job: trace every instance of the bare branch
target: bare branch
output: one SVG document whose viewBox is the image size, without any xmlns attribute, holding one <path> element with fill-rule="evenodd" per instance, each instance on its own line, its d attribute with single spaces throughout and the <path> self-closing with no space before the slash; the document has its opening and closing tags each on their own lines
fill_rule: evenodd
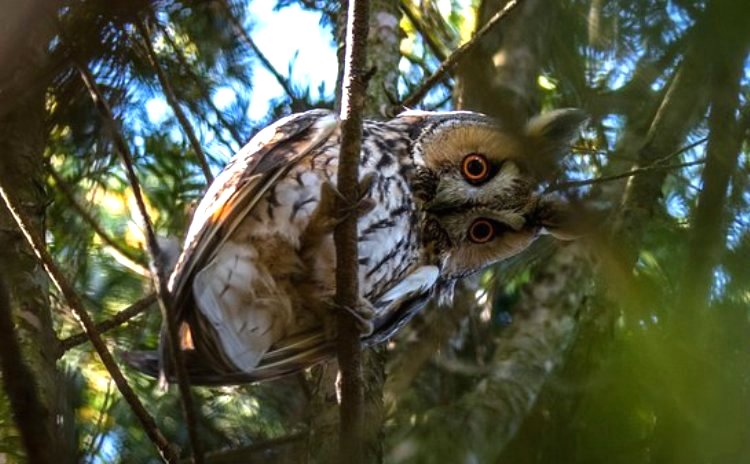
<svg viewBox="0 0 750 464">
<path fill-rule="evenodd" d="M 429 90 L 446 77 L 446 76 L 469 51 L 474 48 L 485 35 L 489 32 L 517 6 L 519 0 L 510 0 L 507 4 L 492 17 L 471 39 L 462 45 L 443 61 L 435 72 L 429 77 L 414 91 L 403 100 L 397 107 L 392 109 L 393 113 L 398 113 L 416 104 L 427 94 Z"/>
<path fill-rule="evenodd" d="M 671 170 L 698 165 L 705 163 L 705 159 L 695 160 L 696 161 L 667 165 L 663 165 L 655 164 L 641 168 L 636 168 L 623 173 L 591 179 L 576 181 L 562 182 L 551 186 L 545 191 L 551 192 L 584 186 L 598 184 L 635 176 L 659 170 Z"/>
<path fill-rule="evenodd" d="M 346 214 L 359 199 L 358 170 L 361 146 L 363 115 L 367 83 L 366 75 L 367 39 L 369 28 L 369 0 L 350 0 L 348 6 L 346 45 L 341 103 L 341 141 L 337 179 L 337 186 L 343 198 L 337 198 L 337 212 L 344 218 L 334 231 L 334 240 L 336 251 L 336 285 L 335 304 L 341 308 L 354 308 L 359 304 L 357 215 Z M 340 432 L 340 462 L 363 462 L 364 402 L 360 332 L 355 318 L 346 311 L 340 311 L 337 323 L 338 332 L 337 349 L 341 379 Z"/>
<path fill-rule="evenodd" d="M 202 448 L 197 431 L 197 420 L 188 378 L 183 359 L 183 354 L 179 347 L 179 337 L 176 317 L 172 309 L 170 296 L 166 283 L 166 278 L 164 274 L 163 257 L 158 244 L 152 223 L 147 211 L 140 184 L 135 172 L 132 154 L 107 101 L 103 96 L 86 64 L 82 63 L 76 63 L 82 78 L 103 121 L 108 127 L 125 169 L 126 175 L 130 184 L 145 231 L 147 245 L 152 258 L 152 276 L 168 339 L 170 360 L 175 369 L 183 412 L 188 430 L 194 458 L 197 464 L 201 464 L 203 460 Z"/>
<path fill-rule="evenodd" d="M 148 277 L 151 273 L 144 264 L 142 259 L 134 254 L 133 252 L 114 240 L 101 226 L 91 214 L 76 200 L 75 195 L 70 187 L 64 179 L 49 165 L 48 171 L 52 178 L 53 178 L 58 189 L 67 199 L 69 203 L 84 221 L 91 227 L 94 232 L 104 243 L 112 248 L 124 258 L 130 262 L 128 267 L 134 270 L 140 275 Z"/>
<path fill-rule="evenodd" d="M 152 306 L 156 301 L 156 294 L 153 293 L 137 301 L 126 308 L 118 312 L 108 319 L 102 322 L 96 324 L 96 330 L 100 333 L 104 333 L 120 326 L 127 322 L 136 316 L 142 313 Z M 79 333 L 68 337 L 60 341 L 60 356 L 67 351 L 88 341 L 88 336 L 84 333 Z"/>
<path fill-rule="evenodd" d="M 0 369 L 2 373 L 2 383 L 9 402 L 12 413 L 28 458 L 29 462 L 48 463 L 53 463 L 52 449 L 49 445 L 52 441 L 50 430 L 37 418 L 44 416 L 44 408 L 38 396 L 37 382 L 32 372 L 24 362 L 19 344 L 15 332 L 8 292 L 4 280 L 0 274 Z"/>
<path fill-rule="evenodd" d="M 162 458 L 166 461 L 172 463 L 178 463 L 178 456 L 176 451 L 161 433 L 152 417 L 145 408 L 127 382 L 89 315 L 85 310 L 81 299 L 59 269 L 46 249 L 42 240 L 33 230 L 30 221 L 17 206 L 17 202 L 4 187 L 0 184 L 0 194 L 22 233 L 28 242 L 53 283 L 63 295 L 74 315 L 91 341 L 101 360 L 121 393 L 142 425 L 146 433 L 161 453 Z"/>
<path fill-rule="evenodd" d="M 141 36 L 151 65 L 155 70 L 165 96 L 176 117 L 179 122 L 193 149 L 206 179 L 209 184 L 214 180 L 204 152 L 193 128 L 183 110 L 178 100 L 169 80 L 162 69 L 152 45 L 150 34 L 146 25 L 142 20 L 136 20 L 135 24 Z"/>
</svg>

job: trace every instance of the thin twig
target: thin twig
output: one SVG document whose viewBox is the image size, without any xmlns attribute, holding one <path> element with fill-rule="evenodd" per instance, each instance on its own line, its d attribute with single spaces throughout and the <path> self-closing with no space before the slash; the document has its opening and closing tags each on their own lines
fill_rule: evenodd
<svg viewBox="0 0 750 464">
<path fill-rule="evenodd" d="M 86 311 L 80 298 L 71 285 L 65 278 L 44 246 L 42 239 L 34 232 L 29 219 L 17 208 L 18 203 L 4 187 L 0 184 L 0 193 L 7 207 L 38 259 L 45 269 L 52 282 L 62 294 L 74 315 L 91 341 L 100 358 L 119 390 L 151 440 L 159 450 L 163 459 L 168 462 L 175 463 L 179 461 L 177 453 L 158 428 L 153 418 L 144 407 L 126 380 L 89 315 Z"/>
<path fill-rule="evenodd" d="M 508 15 L 518 4 L 518 0 L 511 0 L 488 21 L 484 25 L 472 38 L 457 49 L 445 60 L 441 63 L 437 70 L 429 77 L 414 91 L 409 95 L 395 108 L 393 108 L 393 112 L 397 113 L 416 104 L 426 95 L 429 90 L 446 77 L 447 73 L 453 70 L 456 65 L 470 50 L 474 48 L 485 35 L 492 30 L 492 28 Z"/>
<path fill-rule="evenodd" d="M 138 315 L 142 313 L 152 306 L 157 301 L 156 294 L 153 293 L 137 301 L 126 308 L 118 312 L 111 317 L 104 321 L 96 324 L 97 331 L 101 334 L 118 327 L 122 325 Z M 88 341 L 88 336 L 84 333 L 79 333 L 68 337 L 60 341 L 59 352 L 60 356 L 69 350 Z"/>
<path fill-rule="evenodd" d="M 208 90 L 203 84 L 203 82 L 195 73 L 182 52 L 182 50 L 177 46 L 166 27 L 161 23 L 157 21 L 156 23 L 160 29 L 163 36 L 180 64 L 183 71 L 188 74 L 195 83 L 201 93 L 203 98 L 215 113 L 218 120 L 230 133 L 237 144 L 243 146 L 246 141 L 239 133 L 234 125 L 229 122 L 224 116 L 222 111 L 217 108 L 210 96 Z"/>
<path fill-rule="evenodd" d="M 185 419 L 191 444 L 194 459 L 197 464 L 202 464 L 203 460 L 202 446 L 197 431 L 197 420 L 187 374 L 183 359 L 183 354 L 179 347 L 179 337 L 176 317 L 171 306 L 171 300 L 164 273 L 163 256 L 159 247 L 151 220 L 148 214 L 139 181 L 135 172 L 132 154 L 107 101 L 105 100 L 90 71 L 85 63 L 76 63 L 81 76 L 102 119 L 109 129 L 117 151 L 120 156 L 140 214 L 145 231 L 146 243 L 152 258 L 152 277 L 167 334 L 169 359 L 175 370 L 183 412 Z"/>
<path fill-rule="evenodd" d="M 150 272 L 144 264 L 143 260 L 121 244 L 114 240 L 102 227 L 91 214 L 87 211 L 85 207 L 78 202 L 72 189 L 62 177 L 50 166 L 47 169 L 53 179 L 58 190 L 65 196 L 69 203 L 78 214 L 89 226 L 102 241 L 129 262 L 128 267 L 143 276 L 149 276 Z"/>
<path fill-rule="evenodd" d="M 105 435 L 102 430 L 105 418 L 108 410 L 111 405 L 110 402 L 113 398 L 112 383 L 111 379 L 107 384 L 107 388 L 101 409 L 100 408 L 94 431 L 86 448 L 87 449 L 86 453 L 90 458 L 90 462 L 94 462 L 96 456 L 99 452 L 104 441 Z"/>
<path fill-rule="evenodd" d="M 337 178 L 337 186 L 343 197 L 337 199 L 337 212 L 344 218 L 334 231 L 334 240 L 336 251 L 336 286 L 335 303 L 340 308 L 356 308 L 360 303 L 358 275 L 358 258 L 357 219 L 355 215 L 346 213 L 359 197 L 358 173 L 361 145 L 364 102 L 366 93 L 366 66 L 367 38 L 369 27 L 369 0 L 349 0 L 347 22 L 346 45 L 341 103 L 341 140 Z M 340 463 L 363 462 L 364 454 L 364 403 L 360 331 L 355 318 L 346 311 L 341 310 L 338 316 L 337 327 L 338 331 L 337 348 L 341 381 L 340 428 Z"/>
<path fill-rule="evenodd" d="M 240 22 L 233 14 L 230 7 L 225 0 L 221 0 L 219 3 L 223 6 L 235 32 L 239 34 L 253 51 L 262 64 L 273 76 L 289 97 L 293 100 L 297 99 L 290 83 L 271 63 L 265 55 L 261 51 L 250 35 L 249 35 Z"/>
<path fill-rule="evenodd" d="M 658 165 L 670 160 L 708 141 L 708 137 L 704 137 L 677 150 L 667 155 L 654 161 L 651 165 Z"/>
<path fill-rule="evenodd" d="M 620 179 L 631 177 L 642 174 L 659 170 L 668 170 L 684 168 L 705 163 L 705 159 L 696 160 L 696 161 L 667 165 L 662 165 L 654 164 L 641 168 L 637 168 L 623 173 L 591 179 L 563 182 L 551 185 L 545 192 L 552 192 L 584 186 L 598 184 Z"/>
<path fill-rule="evenodd" d="M 303 432 L 299 432 L 284 436 L 270 439 L 243 447 L 209 453 L 206 457 L 207 464 L 225 464 L 243 462 L 270 462 L 275 457 L 274 452 L 279 452 L 280 449 L 290 446 L 301 441 L 307 437 L 309 433 Z"/>
<path fill-rule="evenodd" d="M 192 126 L 184 112 L 178 100 L 170 82 L 160 64 L 151 42 L 150 34 L 146 25 L 142 20 L 136 20 L 135 24 L 140 34 L 148 56 L 149 62 L 156 72 L 159 81 L 165 96 L 193 149 L 208 184 L 214 180 L 204 152 Z"/>
<path fill-rule="evenodd" d="M 4 280 L 0 274 L 0 370 L 2 374 L 2 383 L 19 433 L 29 462 L 36 462 L 44 464 L 53 462 L 52 450 L 50 445 L 52 441 L 51 431 L 48 426 L 49 422 L 39 419 L 49 414 L 41 403 L 36 386 L 36 380 L 32 372 L 24 362 L 20 346 L 17 340 L 11 313 L 11 307 L 8 292 Z"/>
</svg>

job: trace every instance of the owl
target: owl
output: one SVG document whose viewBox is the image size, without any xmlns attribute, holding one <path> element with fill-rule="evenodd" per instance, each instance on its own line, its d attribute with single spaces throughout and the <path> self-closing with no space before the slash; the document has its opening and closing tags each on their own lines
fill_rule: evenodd
<svg viewBox="0 0 750 464">
<path fill-rule="evenodd" d="M 180 257 L 168 283 L 180 327 L 180 346 L 193 384 L 215 385 L 245 383 L 274 378 L 303 369 L 335 355 L 335 338 L 330 321 L 335 313 L 335 251 L 332 232 L 338 220 L 333 209 L 341 130 L 336 114 L 326 110 L 314 110 L 286 117 L 261 131 L 231 159 L 209 188 L 195 212 Z M 449 301 L 455 281 L 523 251 L 540 233 L 565 236 L 563 204 L 538 192 L 538 187 L 553 171 L 556 156 L 563 152 L 585 118 L 580 110 L 563 108 L 532 118 L 524 127 L 514 129 L 479 113 L 408 111 L 387 122 L 364 122 L 359 171 L 361 198 L 351 214 L 357 214 L 361 304 L 350 310 L 360 322 L 363 346 L 371 346 L 389 339 L 435 295 Z M 127 360 L 140 370 L 156 376 L 160 368 L 172 379 L 174 371 L 168 360 L 166 339 L 162 336 L 160 352 L 132 352 Z"/>
</svg>

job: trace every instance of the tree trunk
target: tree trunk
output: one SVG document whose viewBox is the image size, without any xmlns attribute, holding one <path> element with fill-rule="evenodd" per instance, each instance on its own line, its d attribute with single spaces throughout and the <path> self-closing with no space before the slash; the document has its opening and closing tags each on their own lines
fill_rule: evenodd
<svg viewBox="0 0 750 464">
<path fill-rule="evenodd" d="M 34 222 L 38 233 L 43 236 L 46 200 L 43 156 L 47 138 L 45 98 L 47 82 L 43 81 L 43 70 L 47 62 L 46 50 L 53 30 L 49 19 L 53 13 L 45 1 L 24 2 L 22 6 L 13 1 L 3 0 L 0 5 L 0 52 L 0 93 L 19 96 L 5 106 L 0 123 L 0 180 L 21 203 L 21 208 Z M 53 455 L 61 463 L 76 461 L 74 426 L 64 375 L 56 366 L 58 344 L 53 330 L 46 275 L 6 210 L 3 206 L 0 210 L 0 260 L 6 276 L 17 333 L 26 363 L 32 369 L 44 413 L 36 419 L 51 441 L 49 445 Z"/>
</svg>

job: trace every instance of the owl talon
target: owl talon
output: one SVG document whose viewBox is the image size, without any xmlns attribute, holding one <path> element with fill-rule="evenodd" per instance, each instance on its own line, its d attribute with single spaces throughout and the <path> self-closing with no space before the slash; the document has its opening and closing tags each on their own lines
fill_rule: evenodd
<svg viewBox="0 0 750 464">
<path fill-rule="evenodd" d="M 374 173 L 369 173 L 363 177 L 360 183 L 360 195 L 356 203 L 346 208 L 342 216 L 336 209 L 336 197 L 343 200 L 346 200 L 339 190 L 329 181 L 324 182 L 321 187 L 320 199 L 318 205 L 315 216 L 321 218 L 325 224 L 324 228 L 331 231 L 341 222 L 353 213 L 358 218 L 370 212 L 375 206 L 375 201 L 367 197 L 376 177 Z"/>
<path fill-rule="evenodd" d="M 364 298 L 360 298 L 356 307 L 352 308 L 347 306 L 340 306 L 340 308 L 346 311 L 356 319 L 361 336 L 370 336 L 374 331 L 374 325 L 373 321 L 376 315 L 375 309 L 371 303 Z"/>
<path fill-rule="evenodd" d="M 341 306 L 331 302 L 330 307 L 348 312 L 355 320 L 361 336 L 370 336 L 374 331 L 374 319 L 376 315 L 376 311 L 370 302 L 364 298 L 360 298 L 358 304 L 353 308 L 346 306 Z M 322 326 L 325 339 L 331 341 L 336 340 L 338 327 L 336 313 L 335 311 L 328 311 L 322 318 Z"/>
</svg>

